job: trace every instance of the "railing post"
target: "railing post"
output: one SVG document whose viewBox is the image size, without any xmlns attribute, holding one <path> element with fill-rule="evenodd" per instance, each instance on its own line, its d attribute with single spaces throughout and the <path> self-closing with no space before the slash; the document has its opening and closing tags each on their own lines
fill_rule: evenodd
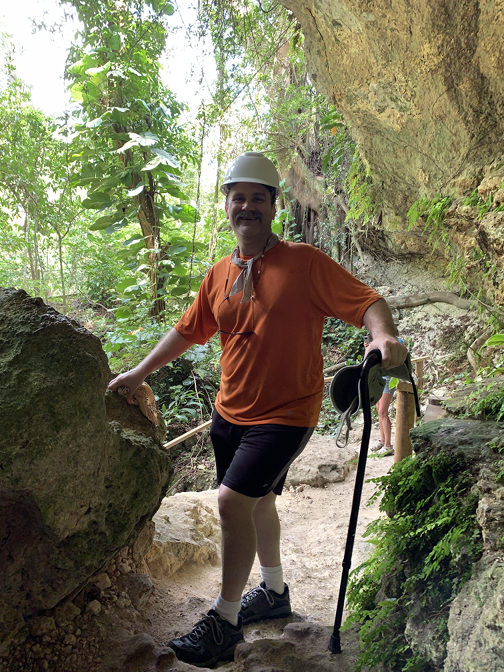
<svg viewBox="0 0 504 672">
<path fill-rule="evenodd" d="M 406 457 L 412 454 L 412 446 L 409 434 L 410 429 L 414 426 L 415 418 L 415 404 L 412 385 L 403 381 L 399 381 L 397 388 L 396 417 L 395 447 L 394 454 L 394 463 L 399 462 Z"/>
</svg>

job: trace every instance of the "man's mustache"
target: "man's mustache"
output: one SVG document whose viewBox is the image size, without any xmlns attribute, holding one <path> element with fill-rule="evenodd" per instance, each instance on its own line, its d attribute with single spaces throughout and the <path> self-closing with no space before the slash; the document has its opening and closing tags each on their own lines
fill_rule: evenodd
<svg viewBox="0 0 504 672">
<path fill-rule="evenodd" d="M 261 214 L 256 211 L 250 211 L 248 212 L 240 212 L 236 217 L 236 221 L 243 219 L 259 218 L 262 222 L 262 218 Z"/>
</svg>

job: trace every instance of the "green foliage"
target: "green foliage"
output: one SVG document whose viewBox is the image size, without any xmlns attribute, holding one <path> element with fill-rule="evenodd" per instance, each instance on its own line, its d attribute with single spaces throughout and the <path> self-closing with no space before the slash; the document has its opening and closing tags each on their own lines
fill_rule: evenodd
<svg viewBox="0 0 504 672">
<path fill-rule="evenodd" d="M 493 201 L 492 194 L 491 192 L 487 201 L 482 198 L 477 189 L 475 189 L 470 195 L 463 199 L 462 205 L 467 205 L 478 208 L 479 214 L 478 219 L 481 220 L 484 215 L 492 209 Z"/>
<path fill-rule="evenodd" d="M 412 205 L 408 212 L 409 228 L 413 228 L 420 217 L 424 222 L 424 226 L 423 233 L 429 231 L 428 243 L 432 241 L 434 250 L 440 240 L 444 242 L 447 240 L 447 233 L 442 226 L 446 211 L 453 201 L 453 197 L 440 195 L 431 199 L 421 198 Z"/>
<path fill-rule="evenodd" d="M 339 320 L 335 318 L 326 318 L 323 329 L 322 343 L 323 351 L 335 346 L 341 356 L 349 365 L 361 360 L 364 352 L 363 343 L 364 336 L 368 331 L 365 329 L 359 329 Z"/>
<path fill-rule="evenodd" d="M 154 392 L 159 407 L 167 424 L 194 424 L 195 420 L 209 417 L 220 382 L 220 369 L 219 365 L 220 345 L 218 339 L 213 338 L 204 346 L 194 346 L 180 357 L 149 376 L 148 381 Z M 138 311 L 127 318 L 119 318 L 112 323 L 109 316 L 95 320 L 94 333 L 101 338 L 104 350 L 109 358 L 109 365 L 115 374 L 129 370 L 138 364 L 152 349 L 166 333 L 167 326 L 147 316 L 147 305 L 143 315 Z"/>
<path fill-rule="evenodd" d="M 460 590 L 461 585 L 470 578 L 472 565 L 481 555 L 481 536 L 476 519 L 478 495 L 471 490 L 475 479 L 470 472 L 470 465 L 461 453 L 442 452 L 437 454 L 425 452 L 415 458 L 410 457 L 395 465 L 390 473 L 373 481 L 378 485 L 373 501 L 381 496 L 380 510 L 390 514 L 369 524 L 366 534 L 375 546 L 372 556 L 351 574 L 348 596 L 348 606 L 351 613 L 345 628 L 356 622 L 363 623 L 360 632 L 362 651 L 355 670 L 372 669 L 384 663 L 388 669 L 425 671 L 430 669 L 428 662 L 413 654 L 404 636 L 404 629 L 409 611 L 419 607 L 438 621 L 437 636 L 441 642 L 447 640 L 447 621 L 449 604 Z M 387 598 L 376 603 L 376 595 L 384 584 Z"/>
<path fill-rule="evenodd" d="M 90 4 L 81 0 L 71 2 L 83 26 L 70 52 L 68 74 L 71 94 L 80 105 L 75 108 L 71 125 L 65 119 L 61 128 L 62 135 L 68 137 L 71 130 L 74 168 L 72 186 L 86 189 L 88 195 L 81 204 L 98 215 L 90 230 L 114 234 L 134 223 L 139 225 L 141 234 L 122 259 L 133 265 L 140 252 L 144 250 L 143 258 L 137 259 L 137 270 L 141 265 L 146 279 L 145 289 L 152 302 L 151 315 L 158 315 L 165 307 L 167 276 L 190 277 L 193 265 L 192 250 L 188 267 L 184 263 L 182 272 L 168 273 L 174 268 L 169 264 L 161 267 L 166 258 L 166 246 L 172 241 L 165 235 L 175 221 L 192 225 L 199 220 L 199 214 L 189 202 L 180 178 L 184 164 L 195 160 L 196 146 L 178 122 L 182 109 L 171 92 L 161 82 L 159 59 L 166 45 L 165 16 L 173 14 L 173 7 L 167 0 L 148 3 L 132 0 L 119 4 L 110 0 L 103 0 Z M 186 282 L 185 291 L 187 295 L 190 282 Z"/>
<path fill-rule="evenodd" d="M 471 415 L 481 415 L 488 419 L 492 419 L 496 421 L 504 420 L 504 388 L 501 388 L 478 401 L 468 409 Z"/>
<path fill-rule="evenodd" d="M 346 217 L 346 221 L 361 221 L 364 226 L 372 219 L 381 208 L 381 197 L 376 187 L 373 182 L 369 167 L 365 165 L 360 155 L 358 148 L 356 147 L 354 153 L 348 176 L 346 180 L 346 187 L 350 209 Z"/>
<path fill-rule="evenodd" d="M 354 364 L 362 360 L 364 352 L 363 341 L 367 329 L 359 329 L 334 318 L 326 318 L 324 324 L 322 340 L 322 353 L 328 366 L 327 354 L 337 348 L 338 360 L 345 358 L 346 364 Z M 329 396 L 325 394 L 322 402 L 322 406 L 317 431 L 320 433 L 327 433 L 331 434 L 335 433 L 339 425 L 340 417 L 335 411 L 330 400 Z"/>
<path fill-rule="evenodd" d="M 327 152 L 322 159 L 322 172 L 327 173 L 330 169 L 334 172 L 338 172 L 346 156 L 346 151 L 348 147 L 348 136 L 346 132 L 346 127 L 339 113 L 333 106 L 328 113 L 320 120 L 320 129 L 323 131 L 330 131 L 335 139 L 335 143 L 329 147 Z"/>
<path fill-rule="evenodd" d="M 492 391 L 493 384 L 490 378 L 504 373 L 504 333 L 497 333 L 488 338 L 483 347 L 499 348 L 502 351 L 496 363 L 484 369 L 484 373 L 490 377 L 489 384 L 489 394 L 483 398 L 479 398 L 467 411 L 472 415 L 482 415 L 483 417 L 497 421 L 504 419 L 504 387 L 498 388 Z"/>
<path fill-rule="evenodd" d="M 75 267 L 70 267 L 73 245 L 87 218 L 81 215 L 80 198 L 71 188 L 66 158 L 68 147 L 55 136 L 56 125 L 52 119 L 33 107 L 30 94 L 21 80 L 17 77 L 13 65 L 8 61 L 6 86 L 0 93 L 0 242 L 3 252 L 0 263 L 0 283 L 21 287 L 34 294 L 44 296 L 47 300 L 56 295 L 65 307 L 68 290 L 76 286 Z"/>
</svg>

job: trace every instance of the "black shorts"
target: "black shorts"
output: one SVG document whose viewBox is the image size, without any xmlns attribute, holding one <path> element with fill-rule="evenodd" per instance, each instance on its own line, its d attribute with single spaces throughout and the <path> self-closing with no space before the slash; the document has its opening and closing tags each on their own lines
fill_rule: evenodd
<svg viewBox="0 0 504 672">
<path fill-rule="evenodd" d="M 293 461 L 303 451 L 315 428 L 290 426 L 278 424 L 261 424 L 249 426 L 233 424 L 225 420 L 214 408 L 210 433 L 215 455 L 218 482 L 239 493 L 251 497 L 260 498 L 272 491 L 277 495 L 281 494 L 288 470 Z"/>
</svg>

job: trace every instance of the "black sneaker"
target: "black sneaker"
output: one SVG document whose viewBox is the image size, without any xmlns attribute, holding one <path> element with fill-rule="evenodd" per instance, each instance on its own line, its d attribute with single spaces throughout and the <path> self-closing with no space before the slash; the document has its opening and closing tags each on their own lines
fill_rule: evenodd
<svg viewBox="0 0 504 672">
<path fill-rule="evenodd" d="M 172 648 L 176 655 L 178 660 L 200 667 L 209 667 L 222 660 L 233 660 L 236 645 L 244 640 L 241 616 L 238 617 L 238 625 L 234 626 L 228 621 L 220 616 L 215 610 L 211 609 L 193 628 L 190 633 L 180 638 L 170 640 L 166 646 Z"/>
<path fill-rule="evenodd" d="M 240 614 L 244 625 L 260 620 L 286 617 L 292 614 L 290 602 L 288 585 L 284 584 L 284 591 L 281 595 L 272 590 L 266 588 L 264 580 L 259 586 L 246 593 L 242 598 Z"/>
</svg>

